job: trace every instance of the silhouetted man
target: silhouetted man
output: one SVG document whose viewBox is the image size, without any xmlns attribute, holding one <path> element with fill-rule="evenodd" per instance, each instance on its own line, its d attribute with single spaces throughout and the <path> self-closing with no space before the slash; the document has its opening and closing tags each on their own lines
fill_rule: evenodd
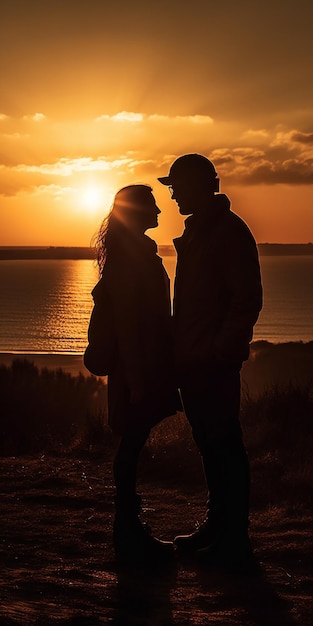
<svg viewBox="0 0 313 626">
<path fill-rule="evenodd" d="M 240 399 L 240 373 L 242 362 L 248 358 L 253 329 L 262 306 L 262 289 L 257 248 L 254 238 L 244 221 L 230 210 L 230 202 L 226 195 L 219 193 L 219 180 L 213 164 L 206 157 L 196 154 L 187 154 L 177 159 L 170 168 L 169 175 L 158 180 L 169 187 L 182 215 L 191 215 L 185 221 L 185 229 L 182 236 L 174 240 L 177 253 L 177 263 L 174 296 L 174 325 L 178 380 L 186 415 L 191 426 L 194 439 L 200 451 L 209 494 L 206 520 L 193 534 L 175 537 L 177 549 L 185 553 L 193 553 L 208 563 L 241 569 L 245 569 L 254 563 L 248 532 L 250 472 L 239 419 Z"/>
</svg>

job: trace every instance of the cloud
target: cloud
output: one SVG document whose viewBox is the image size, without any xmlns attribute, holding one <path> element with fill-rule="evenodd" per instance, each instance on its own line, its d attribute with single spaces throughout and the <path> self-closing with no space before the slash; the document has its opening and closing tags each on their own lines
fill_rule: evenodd
<svg viewBox="0 0 313 626">
<path fill-rule="evenodd" d="M 222 122 L 207 115 L 168 116 L 155 113 L 149 115 L 130 111 L 121 111 L 113 115 L 105 115 L 91 119 L 59 123 L 47 119 L 45 124 L 37 124 L 46 117 L 42 114 L 20 117 L 14 132 L 9 119 L 4 120 L 0 161 L 3 166 L 0 170 L 0 195 L 12 195 L 26 189 L 31 193 L 42 186 L 58 185 L 62 187 L 62 180 L 67 179 L 67 184 L 77 186 L 79 177 L 83 180 L 88 176 L 98 176 L 108 186 L 131 182 L 151 182 L 164 172 L 177 157 L 188 152 L 198 152 L 204 154 L 213 161 L 222 180 L 235 185 L 274 184 L 282 183 L 292 185 L 312 185 L 313 133 L 301 131 L 297 129 L 280 126 L 274 128 L 252 127 L 245 130 L 238 123 Z"/>
<path fill-rule="evenodd" d="M 116 114 L 109 116 L 111 115 L 104 114 L 96 118 L 95 119 L 96 122 L 106 121 L 121 122 L 140 122 L 142 121 L 144 116 L 140 113 L 136 113 L 132 112 L 123 111 Z"/>
<path fill-rule="evenodd" d="M 245 182 L 249 184 L 277 184 L 300 185 L 313 185 L 313 159 L 302 161 L 294 159 L 290 159 L 280 163 L 274 163 L 266 162 L 250 169 L 251 170 L 242 176 L 242 182 Z"/>
<path fill-rule="evenodd" d="M 91 158 L 71 159 L 62 158 L 58 162 L 52 163 L 45 163 L 38 165 L 33 165 L 23 164 L 17 165 L 14 169 L 18 172 L 34 173 L 52 176 L 57 176 L 66 177 L 70 176 L 75 172 L 90 171 L 95 169 L 95 163 Z M 106 169 L 106 163 L 97 161 L 97 169 Z"/>
<path fill-rule="evenodd" d="M 289 150 L 304 150 L 308 146 L 313 146 L 313 133 L 306 133 L 299 131 L 295 129 L 289 130 L 284 129 L 282 130 L 278 130 L 273 139 L 271 143 L 272 146 L 283 146 Z"/>
<path fill-rule="evenodd" d="M 205 115 L 193 115 L 183 116 L 179 115 L 173 116 L 169 116 L 153 114 L 154 115 L 145 116 L 145 119 L 152 122 L 169 124 L 180 124 L 184 125 L 185 124 L 210 125 L 214 123 L 214 121 L 212 117 Z"/>
<path fill-rule="evenodd" d="M 22 118 L 26 121 L 29 121 L 40 122 L 46 119 L 46 117 L 44 114 L 40 113 L 36 113 L 33 115 L 26 115 Z"/>
<path fill-rule="evenodd" d="M 63 158 L 53 163 L 47 163 L 36 165 L 21 164 L 9 167 L 0 164 L 0 195 L 7 196 L 13 196 L 23 191 L 27 191 L 32 194 L 48 190 L 67 188 L 60 181 L 65 178 L 69 179 L 73 185 L 83 180 L 82 177 L 94 174 L 109 175 L 118 173 L 124 174 L 135 175 L 136 171 L 145 165 L 146 161 L 138 158 L 135 154 L 124 154 L 117 159 L 111 160 L 105 157 L 94 159 L 90 157 L 74 159 Z"/>
<path fill-rule="evenodd" d="M 308 144 L 313 145 L 313 133 L 306 133 L 294 131 L 291 136 L 292 140 L 301 144 Z"/>
<path fill-rule="evenodd" d="M 158 124 L 193 124 L 204 125 L 213 123 L 213 119 L 209 116 L 204 115 L 176 116 L 170 116 L 155 114 L 148 115 L 146 114 L 123 111 L 116 114 L 109 116 L 111 115 L 104 114 L 95 118 L 96 122 L 106 121 L 143 123 L 150 122 Z"/>
<path fill-rule="evenodd" d="M 60 201 L 68 192 L 72 192 L 74 188 L 70 187 L 68 187 L 52 184 L 48 184 L 50 185 L 41 185 L 37 186 L 34 190 L 34 195 L 44 195 L 46 194 L 53 197 L 55 201 Z"/>
<path fill-rule="evenodd" d="M 264 142 L 263 145 L 217 149 L 209 155 L 216 166 L 221 177 L 233 184 L 260 184 L 273 185 L 277 184 L 298 185 L 313 185 L 313 157 L 310 140 L 310 136 L 294 131 L 278 131 L 269 142 Z"/>
<path fill-rule="evenodd" d="M 125 166 L 131 160 L 126 158 L 121 158 L 113 161 L 103 158 L 92 159 L 91 157 L 87 157 L 83 158 L 73 159 L 62 158 L 57 162 L 49 164 L 32 165 L 22 164 L 18 165 L 14 168 L 16 172 L 36 173 L 51 176 L 69 177 L 75 173 L 82 172 L 90 172 L 109 171 L 121 166 Z"/>
<path fill-rule="evenodd" d="M 262 184 L 273 185 L 277 184 L 298 185 L 311 185 L 313 181 L 313 153 L 312 149 L 313 143 L 313 133 L 306 133 L 279 127 L 273 130 L 264 130 L 256 131 L 251 129 L 243 133 L 242 138 L 245 144 L 249 145 L 214 150 L 210 156 L 220 170 L 222 175 L 230 182 L 240 184 Z"/>
<path fill-rule="evenodd" d="M 253 129 L 248 129 L 242 134 L 242 138 L 245 140 L 246 139 L 255 141 L 256 140 L 266 140 L 269 138 L 270 134 L 268 130 L 264 129 L 255 130 Z"/>
</svg>

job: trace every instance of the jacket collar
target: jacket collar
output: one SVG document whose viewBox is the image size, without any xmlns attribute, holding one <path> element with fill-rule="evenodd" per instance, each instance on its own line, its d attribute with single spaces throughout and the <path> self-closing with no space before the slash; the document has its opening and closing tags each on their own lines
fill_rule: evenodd
<svg viewBox="0 0 313 626">
<path fill-rule="evenodd" d="M 213 224 L 218 220 L 221 215 L 230 210 L 230 201 L 228 197 L 224 194 L 215 194 L 209 206 L 205 209 L 199 212 L 193 214 L 188 217 L 185 221 L 185 227 L 188 228 L 193 225 L 198 226 L 206 224 L 206 225 Z"/>
<path fill-rule="evenodd" d="M 174 239 L 173 242 L 176 250 L 181 249 L 181 246 L 190 241 L 195 233 L 199 234 L 203 233 L 204 237 L 209 233 L 220 220 L 230 209 L 230 199 L 224 194 L 216 194 L 214 197 L 212 202 L 208 208 L 198 213 L 195 213 L 189 216 L 185 221 L 185 229 L 183 233 L 180 237 Z"/>
</svg>

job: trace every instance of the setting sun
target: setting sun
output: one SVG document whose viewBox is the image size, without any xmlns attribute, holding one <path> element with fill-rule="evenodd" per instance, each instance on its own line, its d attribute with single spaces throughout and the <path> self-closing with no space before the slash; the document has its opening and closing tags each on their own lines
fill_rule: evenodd
<svg viewBox="0 0 313 626">
<path fill-rule="evenodd" d="M 74 203 L 76 213 L 77 211 L 86 218 L 99 218 L 105 215 L 110 209 L 112 203 L 113 193 L 107 186 L 95 183 L 96 184 L 87 184 L 73 189 L 74 193 L 74 197 L 71 198 L 71 202 Z"/>
<path fill-rule="evenodd" d="M 96 211 L 102 205 L 103 201 L 103 194 L 99 187 L 91 186 L 84 190 L 82 198 L 82 202 L 87 211 L 92 213 Z"/>
</svg>

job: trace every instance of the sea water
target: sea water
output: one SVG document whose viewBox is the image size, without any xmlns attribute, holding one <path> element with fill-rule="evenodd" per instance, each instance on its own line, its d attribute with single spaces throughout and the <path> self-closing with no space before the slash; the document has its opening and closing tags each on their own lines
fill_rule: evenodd
<svg viewBox="0 0 313 626">
<path fill-rule="evenodd" d="M 93 260 L 0 260 L 0 352 L 29 353 L 63 353 L 82 354 L 86 345 L 88 324 L 92 305 L 91 291 L 98 279 L 98 270 Z M 254 340 L 266 340 L 275 343 L 293 341 L 301 341 L 305 342 L 313 340 L 313 256 L 261 256 L 260 260 L 264 293 L 264 306 L 254 330 Z M 164 263 L 173 284 L 176 256 L 164 257 Z"/>
</svg>

